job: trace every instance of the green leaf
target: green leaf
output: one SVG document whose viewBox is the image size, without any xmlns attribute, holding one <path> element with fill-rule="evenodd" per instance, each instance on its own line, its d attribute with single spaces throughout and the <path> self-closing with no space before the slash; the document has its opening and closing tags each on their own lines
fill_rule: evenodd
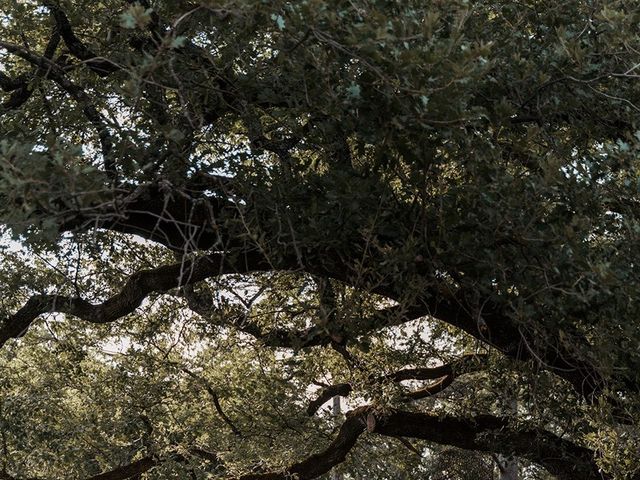
<svg viewBox="0 0 640 480">
<path fill-rule="evenodd" d="M 285 26 L 285 21 L 283 17 L 281 15 L 277 14 L 271 14 L 271 19 L 275 21 L 277 26 L 280 31 L 284 30 Z"/>
<path fill-rule="evenodd" d="M 346 90 L 347 93 L 349 98 L 355 99 L 359 99 L 361 94 L 361 86 L 356 83 L 352 83 Z"/>
</svg>

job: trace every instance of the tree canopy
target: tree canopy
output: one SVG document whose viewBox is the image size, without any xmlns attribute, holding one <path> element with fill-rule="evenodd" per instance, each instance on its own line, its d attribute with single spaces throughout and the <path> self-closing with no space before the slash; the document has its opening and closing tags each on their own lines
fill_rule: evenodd
<svg viewBox="0 0 640 480">
<path fill-rule="evenodd" d="M 491 478 L 514 461 L 522 479 L 640 479 L 640 27 L 639 1 L 531 0 L 497 2 L 457 0 L 199 0 L 0 0 L 0 478 L 15 480 L 66 478 L 88 480 L 203 478 L 258 480 L 327 478 L 332 470 L 352 479 Z M 339 397 L 343 413 L 331 413 L 329 400 Z"/>
</svg>

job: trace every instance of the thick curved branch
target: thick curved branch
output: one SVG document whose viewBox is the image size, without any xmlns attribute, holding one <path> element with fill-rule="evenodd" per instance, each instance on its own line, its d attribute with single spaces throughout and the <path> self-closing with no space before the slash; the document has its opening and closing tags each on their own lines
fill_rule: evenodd
<svg viewBox="0 0 640 480">
<path fill-rule="evenodd" d="M 541 363 L 570 382 L 578 392 L 588 397 L 600 390 L 603 381 L 588 363 L 572 360 L 570 353 L 558 349 L 541 352 L 517 326 L 503 310 L 490 304 L 480 315 L 461 298 L 458 303 L 453 297 L 442 296 L 441 292 L 427 292 L 425 303 L 417 307 L 422 310 L 424 315 L 430 314 L 473 335 L 494 346 L 511 357 L 520 360 L 539 358 Z M 123 300 L 121 304 L 113 303 L 113 311 L 103 305 L 93 305 L 81 299 L 58 296 L 40 296 L 30 300 L 12 319 L 0 325 L 0 346 L 5 333 L 17 328 L 18 334 L 39 314 L 59 307 L 74 315 L 86 314 L 96 318 L 112 318 L 107 316 L 108 312 L 132 312 L 140 303 L 139 293 L 133 287 L 131 297 Z M 159 232 L 167 236 L 165 242 L 178 249 L 189 242 L 189 236 L 185 234 L 187 228 L 181 229 L 184 224 L 192 225 L 184 216 L 169 217 L 164 215 L 166 204 L 159 212 L 133 208 L 126 210 L 122 216 L 103 221 L 97 226 L 130 232 L 143 232 L 148 236 L 160 238 Z M 67 29 L 62 34 L 70 50 L 79 58 L 84 58 L 89 68 L 96 57 L 76 36 L 63 12 L 59 17 L 54 16 L 60 29 Z M 199 224 L 198 242 L 193 242 L 196 247 L 210 246 L 217 238 L 214 231 L 208 230 L 209 221 Z M 323 267 L 317 267 L 317 271 L 340 279 L 340 272 L 323 271 Z M 100 125 L 91 119 L 97 111 L 88 110 L 85 114 L 99 131 Z M 100 137 L 104 152 L 109 152 L 108 137 Z M 199 242 L 201 232 L 207 232 L 207 240 Z M 330 463 L 326 455 L 316 460 Z M 452 373 L 446 373 L 442 379 L 452 379 Z M 329 254 L 325 251 L 316 253 L 316 257 Z M 312 338 L 312 332 L 306 332 L 304 338 Z M 310 270 L 314 271 L 313 260 L 309 260 Z M 184 285 L 179 279 L 176 286 Z M 138 223 L 137 219 L 143 219 L 145 223 Z M 389 298 L 400 298 L 397 294 Z M 275 338 L 281 338 L 279 331 Z M 103 317 L 94 315 L 101 312 Z M 393 426 L 393 422 L 384 424 Z M 103 132 L 108 135 L 106 127 Z"/>
<path fill-rule="evenodd" d="M 512 359 L 523 361 L 534 359 L 544 367 L 570 383 L 576 392 L 592 402 L 597 393 L 601 391 L 605 383 L 594 367 L 559 346 L 542 351 L 533 339 L 519 330 L 517 325 L 498 305 L 491 301 L 484 302 L 482 311 L 478 312 L 465 301 L 464 295 L 445 294 L 435 286 L 426 290 L 421 301 L 409 306 L 399 305 L 379 311 L 366 318 L 352 319 L 348 327 L 350 331 L 363 333 L 388 326 L 400 324 L 424 316 L 430 316 L 456 327 L 494 347 Z M 228 211 L 239 208 L 222 199 L 189 199 L 176 194 L 166 205 L 159 185 L 148 185 L 138 194 L 131 196 L 114 207 L 114 212 L 127 212 L 126 217 L 120 214 L 112 218 L 108 216 L 96 219 L 95 215 L 87 217 L 77 216 L 63 228 L 96 226 L 129 233 L 136 233 L 161 243 L 175 250 L 183 250 L 187 248 L 210 248 L 216 241 L 220 241 L 220 230 L 212 227 L 211 212 Z M 309 252 L 303 261 L 303 267 L 309 273 L 327 278 L 333 278 L 351 285 L 354 281 L 348 268 L 344 268 L 343 256 L 336 252 L 325 252 L 316 254 Z M 306 331 L 294 335 L 293 341 L 297 346 L 327 343 L 326 332 Z M 402 299 L 402 287 L 394 284 L 375 287 L 372 291 L 394 299 Z M 299 268 L 300 264 L 294 252 L 287 252 L 291 255 L 282 255 L 275 268 Z M 283 346 L 289 342 L 290 333 L 278 331 L 273 333 L 270 340 Z M 191 217 L 193 222 L 183 225 L 185 212 L 196 212 Z M 212 188 L 219 191 L 220 185 L 212 182 Z M 256 330 L 255 334 L 265 337 L 265 332 Z M 170 217 L 163 212 L 170 208 Z M 228 243 L 234 240 L 225 238 L 223 242 Z M 357 251 L 352 257 L 359 258 Z M 372 283 L 380 283 L 375 278 Z"/>
<path fill-rule="evenodd" d="M 407 398 L 412 400 L 416 400 L 429 397 L 441 392 L 451 385 L 455 378 L 453 375 L 446 375 L 438 380 L 429 384 L 428 385 L 417 390 L 411 391 L 405 394 Z"/>
<path fill-rule="evenodd" d="M 434 395 L 442 391 L 453 383 L 459 375 L 480 371 L 485 368 L 484 362 L 488 356 L 484 354 L 471 355 L 465 355 L 456 361 L 436 367 L 405 369 L 383 376 L 370 379 L 372 383 L 379 383 L 390 380 L 396 382 L 407 380 L 438 380 L 418 390 L 406 392 L 407 399 L 415 400 Z M 323 388 L 316 399 L 310 402 L 307 408 L 307 414 L 312 417 L 319 409 L 319 408 L 336 395 L 347 396 L 352 392 L 353 386 L 348 383 L 340 383 Z"/>
<path fill-rule="evenodd" d="M 389 282 L 377 275 L 376 257 L 370 257 L 368 266 L 372 273 L 370 278 L 355 274 L 353 270 L 344 267 L 345 254 L 339 252 L 325 253 L 319 255 L 309 254 L 305 260 L 305 269 L 313 274 L 333 278 L 350 285 L 356 280 L 361 286 L 368 283 L 373 286 L 370 291 L 402 303 L 389 309 L 396 312 L 395 322 L 401 323 L 409 319 L 429 316 L 458 328 L 481 341 L 492 346 L 510 358 L 521 361 L 535 360 L 542 367 L 569 382 L 577 393 L 592 403 L 607 383 L 592 363 L 576 357 L 574 353 L 560 345 L 541 344 L 536 341 L 535 335 L 522 330 L 517 322 L 509 316 L 509 306 L 497 302 L 490 298 L 472 301 L 467 298 L 475 298 L 475 292 L 463 290 L 453 291 L 451 287 L 433 279 L 431 286 L 424 288 L 421 296 L 414 303 L 408 304 L 402 302 L 407 284 L 393 280 Z M 414 266 L 416 278 L 431 279 L 435 275 L 424 262 L 419 262 Z M 577 344 L 583 344 L 588 348 L 587 340 L 576 335 L 574 339 Z M 348 256 L 358 259 L 361 254 L 357 250 Z M 635 390 L 637 386 L 629 385 Z"/>
<path fill-rule="evenodd" d="M 334 397 L 339 395 L 344 397 L 348 396 L 352 392 L 353 388 L 350 383 L 339 383 L 341 384 L 336 384 L 323 388 L 318 396 L 312 401 L 308 405 L 306 412 L 309 416 L 313 416 L 323 405 Z"/>
<path fill-rule="evenodd" d="M 512 359 L 523 361 L 534 359 L 546 369 L 569 382 L 577 393 L 591 402 L 606 383 L 593 366 L 560 346 L 550 346 L 543 351 L 532 336 L 522 332 L 501 306 L 490 300 L 485 302 L 480 313 L 465 300 L 464 292 L 448 293 L 434 286 L 426 289 L 421 300 L 409 306 L 399 305 L 377 312 L 366 318 L 351 320 L 348 326 L 350 331 L 365 333 L 372 330 L 398 324 L 424 316 L 430 316 L 460 329 L 497 349 Z M 217 242 L 234 243 L 234 238 L 221 237 L 221 229 L 216 227 L 216 217 L 235 212 L 239 207 L 225 197 L 189 197 L 181 194 L 179 190 L 169 186 L 174 195 L 167 195 L 161 184 L 148 184 L 119 199 L 102 211 L 73 215 L 62 223 L 61 230 L 83 230 L 94 226 L 121 232 L 138 234 L 178 251 L 209 248 Z M 357 281 L 360 288 L 366 279 L 354 277 L 350 269 L 344 267 L 344 253 L 324 252 L 308 252 L 301 263 L 305 271 L 314 275 L 339 280 L 349 285 Z M 327 344 L 326 332 L 306 331 L 294 334 L 292 340 L 288 332 L 274 331 L 268 340 L 283 347 L 288 343 L 299 345 Z M 370 283 L 377 285 L 372 291 L 392 299 L 403 299 L 402 284 L 381 284 L 380 279 L 372 278 Z M 295 269 L 301 266 L 295 252 L 283 252 L 274 268 L 283 269 Z M 252 325 L 245 320 L 246 332 L 266 338 L 270 334 L 261 330 L 249 331 Z M 212 181 L 211 188 L 216 191 L 222 190 L 219 183 Z M 198 177 L 198 183 L 208 183 L 208 179 Z M 350 257 L 360 258 L 356 251 Z M 230 187 L 224 185 L 222 192 Z"/>
<path fill-rule="evenodd" d="M 446 376 L 456 376 L 465 373 L 472 373 L 484 369 L 484 363 L 488 357 L 488 354 L 467 354 L 452 362 L 435 367 L 415 368 L 403 369 L 388 375 L 383 378 L 398 382 L 406 380 L 434 380 Z"/>
<path fill-rule="evenodd" d="M 606 383 L 595 367 L 559 345 L 542 346 L 536 342 L 534 336 L 521 331 L 502 306 L 491 300 L 483 301 L 481 311 L 467 301 L 463 292 L 448 292 L 435 286 L 426 288 L 421 299 L 408 307 L 404 305 L 393 307 L 358 324 L 356 319 L 353 324 L 356 330 L 368 331 L 389 324 L 395 324 L 423 316 L 431 316 L 458 328 L 494 347 L 514 360 L 535 360 L 543 367 L 569 382 L 577 393 L 592 402 Z M 102 209 L 83 213 L 72 213 L 60 223 L 60 230 L 84 230 L 94 227 L 141 235 L 178 251 L 210 248 L 218 243 L 226 245 L 242 239 L 222 237 L 216 218 L 242 208 L 229 200 L 229 196 L 214 197 L 183 195 L 183 191 L 173 186 L 156 183 L 141 186 L 135 191 L 122 196 Z M 361 288 L 366 282 L 374 286 L 370 291 L 398 300 L 402 300 L 404 284 L 386 284 L 376 277 L 369 280 L 353 276 L 353 271 L 345 267 L 345 253 L 335 251 L 307 252 L 301 263 L 293 251 L 284 251 L 274 268 L 287 269 L 303 267 L 309 274 L 336 279 L 351 285 L 356 281 Z M 349 254 L 349 258 L 360 258 L 360 254 L 356 251 Z M 419 270 L 417 274 L 426 277 L 430 272 Z M 212 190 L 220 191 L 220 184 L 212 184 Z M 281 332 L 275 332 L 274 339 L 282 338 Z"/>
<path fill-rule="evenodd" d="M 146 456 L 127 465 L 121 466 L 109 471 L 88 478 L 85 480 L 124 480 L 132 478 L 142 474 L 161 463 L 160 459 L 150 456 Z"/>
<path fill-rule="evenodd" d="M 464 449 L 518 456 L 539 464 L 553 474 L 569 480 L 599 480 L 603 478 L 595 461 L 593 451 L 541 429 L 513 429 L 507 419 L 488 415 L 482 415 L 467 419 L 434 415 L 415 412 L 395 411 L 381 417 L 376 416 L 372 432 L 395 437 L 402 436 L 422 439 L 440 444 L 453 446 Z M 358 414 L 362 417 L 367 410 L 362 408 Z"/>
<path fill-rule="evenodd" d="M 592 364 L 577 358 L 560 345 L 554 346 L 549 345 L 546 351 L 541 350 L 534 338 L 523 331 L 517 325 L 503 310 L 500 306 L 491 301 L 486 301 L 481 312 L 476 313 L 474 308 L 470 307 L 461 294 L 447 296 L 434 287 L 431 291 L 426 291 L 421 304 L 417 304 L 407 307 L 402 306 L 394 307 L 400 315 L 417 318 L 421 316 L 430 316 L 460 329 L 483 342 L 492 346 L 510 358 L 520 361 L 534 360 L 542 366 L 570 383 L 576 392 L 589 401 L 594 401 L 596 396 L 605 385 L 605 381 Z M 400 295 L 392 289 L 387 287 L 375 289 L 380 293 L 395 299 Z"/>
<path fill-rule="evenodd" d="M 183 190 L 165 182 L 155 182 L 141 185 L 133 190 L 121 189 L 113 200 L 82 211 L 68 212 L 60 220 L 59 227 L 60 231 L 84 231 L 91 228 L 101 228 L 122 233 L 135 234 L 158 243 L 174 251 L 182 253 L 197 250 L 204 250 L 222 246 L 227 247 L 234 246 L 233 240 L 227 237 L 220 223 L 220 217 L 227 219 L 237 214 L 238 206 L 230 200 L 225 192 L 229 187 L 229 182 L 214 176 L 205 180 L 201 175 L 193 185 L 190 181 Z M 220 196 L 210 196 L 203 192 L 207 190 L 219 192 Z M 244 247 L 244 243 L 237 242 L 239 247 Z"/>
<path fill-rule="evenodd" d="M 343 462 L 349 452 L 353 447 L 361 433 L 365 430 L 365 425 L 359 416 L 353 415 L 348 415 L 346 420 L 342 425 L 336 437 L 324 451 L 310 456 L 305 460 L 295 464 L 283 471 L 278 472 L 255 474 L 250 474 L 242 476 L 237 480 L 288 480 L 295 477 L 299 480 L 307 480 L 315 478 L 328 472 L 335 466 Z"/>
<path fill-rule="evenodd" d="M 510 358 L 517 360 L 534 360 L 544 368 L 552 372 L 570 383 L 576 392 L 589 401 L 594 401 L 597 394 L 605 386 L 605 381 L 592 364 L 577 358 L 560 345 L 553 346 L 546 351 L 541 350 L 534 338 L 523 331 L 506 315 L 502 313 L 499 307 L 488 302 L 481 315 L 476 318 L 460 305 L 453 308 L 449 305 L 439 305 L 434 316 L 450 324 L 458 327 L 477 338 L 494 346 Z"/>
<path fill-rule="evenodd" d="M 104 58 L 99 57 L 77 37 L 66 15 L 57 3 L 50 1 L 46 1 L 42 3 L 49 8 L 57 26 L 59 32 L 72 55 L 85 62 L 86 66 L 100 76 L 104 77 L 120 69 L 118 65 Z"/>
<path fill-rule="evenodd" d="M 28 76 L 23 74 L 16 78 L 11 78 L 0 71 L 0 86 L 4 91 L 13 92 L 8 99 L 2 103 L 0 113 L 19 108 L 30 98 L 34 90 L 30 85 L 30 80 Z M 55 28 L 45 48 L 44 58 L 51 60 L 58 46 L 60 39 L 60 34 Z M 39 77 L 45 75 L 46 71 L 41 66 L 36 68 L 34 76 Z"/>
<path fill-rule="evenodd" d="M 25 82 L 23 85 L 13 91 L 9 98 L 2 103 L 0 113 L 4 113 L 7 111 L 17 109 L 21 107 L 31 96 L 33 90 L 29 88 L 29 84 Z"/>
<path fill-rule="evenodd" d="M 171 289 L 198 282 L 210 277 L 230 273 L 243 273 L 271 269 L 270 265 L 261 254 L 250 253 L 234 258 L 215 253 L 191 261 L 164 266 L 151 270 L 141 271 L 132 275 L 119 293 L 98 304 L 93 304 L 81 298 L 56 295 L 36 295 L 31 297 L 21 309 L 0 324 L 0 347 L 9 339 L 22 336 L 37 317 L 42 314 L 55 312 L 69 314 L 92 323 L 106 323 L 114 321 L 134 311 L 151 292 L 165 292 Z"/>
<path fill-rule="evenodd" d="M 418 438 L 443 445 L 453 446 L 464 449 L 518 456 L 539 464 L 553 474 L 569 480 L 600 480 L 604 478 L 594 460 L 594 452 L 544 430 L 538 429 L 513 429 L 506 418 L 483 415 L 467 419 L 437 415 L 423 412 L 392 411 L 385 414 L 379 414 L 371 406 L 364 406 L 349 412 L 335 439 L 325 450 L 289 467 L 282 471 L 241 476 L 239 480 L 285 480 L 295 476 L 300 480 L 308 480 L 318 477 L 345 460 L 347 454 L 354 446 L 359 436 L 365 431 L 386 436 Z"/>
</svg>

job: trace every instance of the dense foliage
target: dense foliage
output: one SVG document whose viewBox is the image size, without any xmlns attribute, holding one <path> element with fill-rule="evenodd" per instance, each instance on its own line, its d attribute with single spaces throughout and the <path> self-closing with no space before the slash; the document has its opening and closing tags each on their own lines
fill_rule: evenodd
<svg viewBox="0 0 640 480">
<path fill-rule="evenodd" d="M 505 477 L 516 465 L 521 478 L 606 479 L 640 478 L 640 192 L 640 1 L 532 0 L 498 2 L 455 0 L 198 0 L 0 0 L 0 475 L 7 479 L 328 478 L 332 470 L 352 479 Z M 331 398 L 342 397 L 342 414 L 331 412 Z"/>
</svg>

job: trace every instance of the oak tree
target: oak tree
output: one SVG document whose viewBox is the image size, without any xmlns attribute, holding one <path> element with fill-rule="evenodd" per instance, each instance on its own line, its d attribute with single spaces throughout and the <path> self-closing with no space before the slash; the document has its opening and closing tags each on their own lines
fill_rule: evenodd
<svg viewBox="0 0 640 480">
<path fill-rule="evenodd" d="M 0 0 L 0 436 L 0 479 L 236 478 L 246 480 L 327 478 L 332 468 L 347 478 L 487 478 L 516 463 L 522 478 L 609 479 L 640 478 L 640 295 L 640 115 L 640 2 L 605 0 L 440 1 L 408 0 L 198 0 Z M 344 415 L 332 415 L 328 403 L 341 397 Z"/>
</svg>

